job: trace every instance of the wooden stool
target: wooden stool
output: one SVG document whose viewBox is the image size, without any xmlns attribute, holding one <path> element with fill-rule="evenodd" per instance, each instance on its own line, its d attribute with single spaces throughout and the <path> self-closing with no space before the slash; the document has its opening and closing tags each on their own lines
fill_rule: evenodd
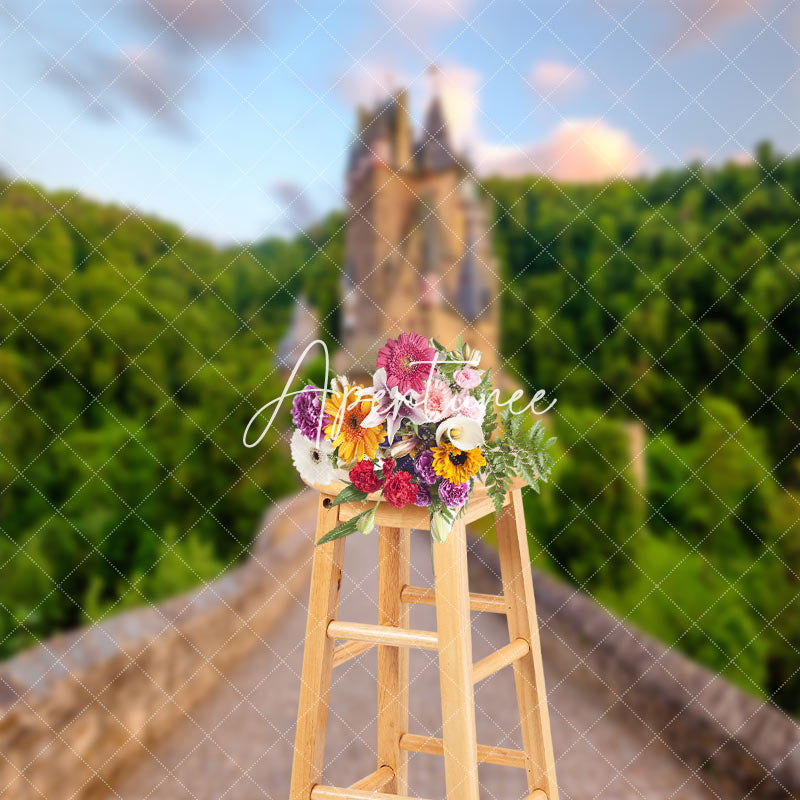
<svg viewBox="0 0 800 800">
<path fill-rule="evenodd" d="M 479 800 L 478 765 L 480 761 L 526 769 L 530 800 L 557 800 L 558 795 L 520 484 L 515 484 L 496 523 L 504 596 L 470 594 L 468 586 L 466 525 L 495 511 L 483 487 L 476 486 L 465 514 L 457 521 L 446 543 L 433 545 L 435 589 L 410 586 L 410 531 L 429 528 L 428 509 L 409 507 L 398 510 L 381 501 L 375 517 L 379 530 L 379 608 L 377 625 L 337 620 L 345 537 L 316 547 L 314 554 L 290 794 L 290 800 L 389 800 L 407 795 L 407 751 L 425 752 L 444 756 L 447 800 Z M 333 668 L 378 645 L 377 770 L 346 789 L 320 785 Z M 513 665 L 524 751 L 477 744 L 473 685 L 508 665 Z M 442 708 L 442 740 L 408 732 L 409 647 L 438 651 Z M 469 609 L 507 615 L 510 643 L 473 665 Z M 337 490 L 327 486 L 320 496 L 316 541 L 338 524 L 365 510 L 363 503 L 330 504 Z M 436 606 L 437 632 L 409 629 L 409 604 L 423 604 Z"/>
</svg>

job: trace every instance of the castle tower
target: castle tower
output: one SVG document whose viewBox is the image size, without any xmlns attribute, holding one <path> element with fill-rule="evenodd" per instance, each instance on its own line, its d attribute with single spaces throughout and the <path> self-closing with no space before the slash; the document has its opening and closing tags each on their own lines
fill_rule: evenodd
<svg viewBox="0 0 800 800">
<path fill-rule="evenodd" d="M 342 345 L 336 367 L 355 375 L 372 369 L 378 349 L 390 338 L 404 331 L 415 331 L 454 347 L 459 335 L 484 353 L 483 368 L 497 365 L 498 329 L 497 268 L 490 251 L 486 210 L 471 177 L 468 164 L 453 150 L 440 100 L 436 97 L 429 107 L 421 135 L 414 144 L 406 91 L 400 91 L 373 110 L 358 109 L 358 134 L 350 152 L 347 173 L 348 220 L 345 235 L 346 263 L 343 290 Z"/>
</svg>

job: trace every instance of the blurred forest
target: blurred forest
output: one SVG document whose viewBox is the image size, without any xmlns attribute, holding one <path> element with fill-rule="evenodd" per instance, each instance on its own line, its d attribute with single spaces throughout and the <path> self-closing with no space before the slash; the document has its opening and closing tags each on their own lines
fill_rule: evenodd
<svg viewBox="0 0 800 800">
<path fill-rule="evenodd" d="M 555 481 L 528 507 L 535 565 L 561 574 L 617 613 L 749 690 L 800 714 L 800 437 L 800 303 L 800 157 L 784 158 L 763 144 L 751 164 L 667 171 L 650 178 L 590 185 L 561 185 L 539 178 L 489 179 L 484 187 L 496 214 L 492 234 L 503 278 L 503 353 L 523 388 L 545 387 L 559 402 L 547 421 L 560 439 Z M 0 180 L 0 655 L 9 655 L 51 633 L 190 588 L 236 563 L 247 550 L 266 506 L 296 486 L 286 443 L 276 432 L 254 451 L 241 446 L 242 428 L 257 407 L 279 394 L 285 378 L 274 355 L 298 297 L 313 307 L 331 344 L 336 343 L 344 216 L 335 212 L 295 240 L 274 238 L 245 248 L 218 248 L 185 236 L 176 226 L 76 196 Z M 636 418 L 646 426 L 645 484 L 636 483 L 628 425 Z"/>
<path fill-rule="evenodd" d="M 651 179 L 596 186 L 562 186 L 535 179 L 489 181 L 486 188 L 496 207 L 495 241 L 505 280 L 502 347 L 523 387 L 543 386 L 559 400 L 551 422 L 563 448 L 550 489 L 528 506 L 532 531 L 540 546 L 536 564 L 555 570 L 594 595 L 609 608 L 753 692 L 800 713 L 800 280 L 800 158 L 783 159 L 764 143 L 752 164 L 664 172 Z M 647 434 L 644 487 L 636 485 L 627 426 L 631 419 L 641 420 Z"/>
<path fill-rule="evenodd" d="M 249 250 L 217 248 L 186 236 L 176 226 L 66 193 L 48 193 L 27 183 L 0 184 L 0 548 L 0 655 L 8 655 L 54 632 L 98 619 L 105 614 L 174 594 L 211 578 L 238 561 L 248 549 L 262 514 L 276 498 L 297 488 L 286 442 L 274 435 L 256 450 L 242 447 L 242 431 L 255 409 L 280 394 L 286 378 L 277 367 L 275 351 L 303 285 L 330 287 L 331 257 L 342 260 L 338 239 L 321 251 L 310 239 L 266 242 Z"/>
</svg>

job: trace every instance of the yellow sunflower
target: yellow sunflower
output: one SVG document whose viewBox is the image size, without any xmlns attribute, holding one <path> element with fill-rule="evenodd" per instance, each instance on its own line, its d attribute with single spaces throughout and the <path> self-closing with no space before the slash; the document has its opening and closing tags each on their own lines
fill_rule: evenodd
<svg viewBox="0 0 800 800">
<path fill-rule="evenodd" d="M 372 398 L 358 394 L 362 387 L 345 387 L 344 392 L 337 392 L 327 399 L 325 405 L 325 412 L 330 418 L 330 423 L 325 426 L 325 434 L 332 442 L 332 446 L 338 449 L 339 460 L 347 463 L 360 460 L 365 456 L 371 459 L 375 457 L 378 446 L 385 436 L 383 424 L 370 428 L 365 428 L 360 425 L 372 409 Z"/>
<path fill-rule="evenodd" d="M 435 473 L 453 483 L 464 483 L 477 473 L 486 462 L 479 448 L 464 451 L 447 442 L 443 444 L 432 448 L 433 456 L 432 466 Z"/>
</svg>

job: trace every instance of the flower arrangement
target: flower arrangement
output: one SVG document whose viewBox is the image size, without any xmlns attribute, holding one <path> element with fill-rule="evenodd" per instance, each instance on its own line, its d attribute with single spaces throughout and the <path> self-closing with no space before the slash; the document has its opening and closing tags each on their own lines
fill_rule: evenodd
<svg viewBox="0 0 800 800">
<path fill-rule="evenodd" d="M 351 385 L 343 376 L 333 380 L 329 391 L 308 385 L 294 397 L 291 416 L 296 427 L 291 440 L 292 459 L 304 481 L 323 486 L 342 479 L 346 484 L 333 503 L 363 501 L 374 492 L 396 509 L 409 505 L 429 508 L 431 534 L 435 541 L 445 541 L 457 517 L 464 511 L 476 481 L 482 480 L 499 513 L 513 476 L 520 476 L 537 491 L 539 481 L 547 481 L 553 461 L 549 449 L 556 439 L 548 439 L 539 420 L 526 429 L 522 417 L 505 408 L 498 414 L 491 402 L 490 370 L 479 370 L 481 354 L 460 341 L 453 351 L 416 333 L 403 333 L 380 349 L 371 387 Z M 356 532 L 369 533 L 374 528 L 375 506 L 329 531 L 317 544 Z"/>
</svg>

